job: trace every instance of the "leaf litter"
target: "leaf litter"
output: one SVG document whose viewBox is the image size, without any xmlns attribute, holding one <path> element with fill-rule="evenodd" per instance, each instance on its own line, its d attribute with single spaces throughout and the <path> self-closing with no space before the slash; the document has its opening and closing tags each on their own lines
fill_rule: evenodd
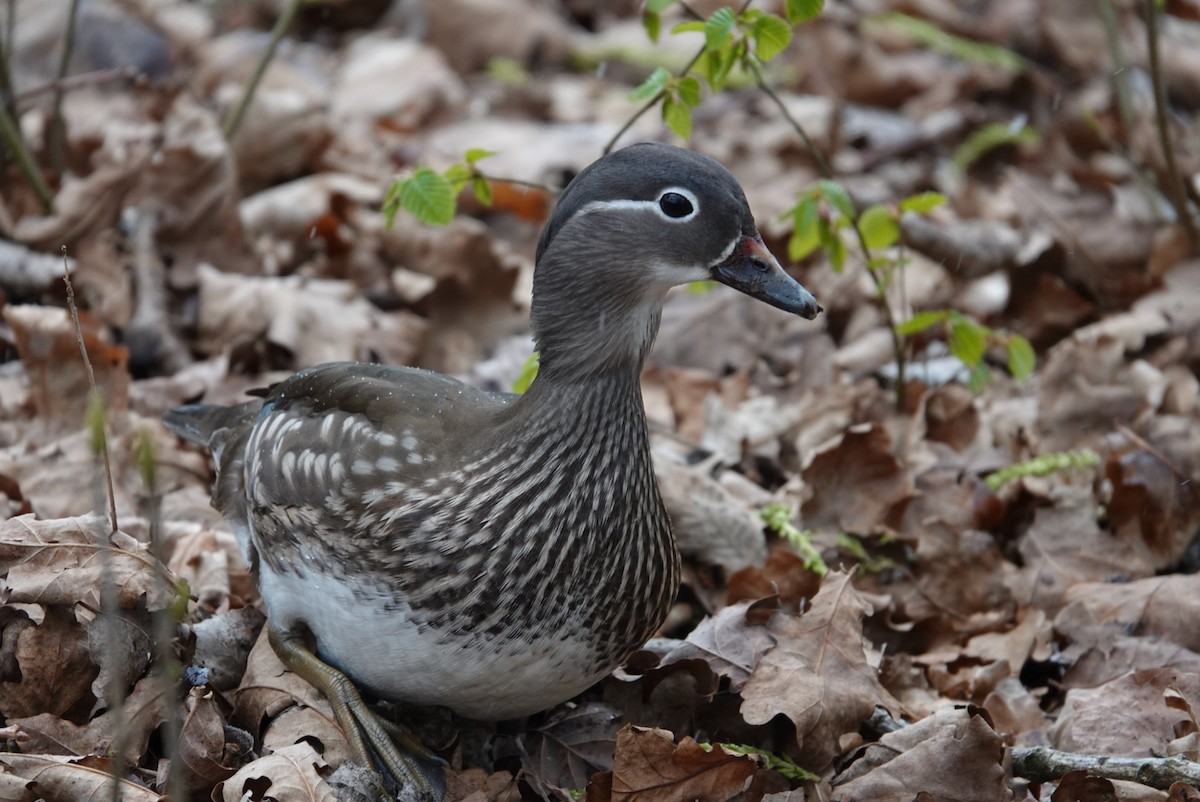
<svg viewBox="0 0 1200 802">
<path fill-rule="evenodd" d="M 1031 770 L 1020 750 L 1056 750 L 1054 756 L 1195 760 L 1200 668 L 1197 616 L 1200 519 L 1200 266 L 1158 188 L 1166 182 L 1144 62 L 1145 20 L 1118 3 L 1110 39 L 1092 4 L 883 4 L 874 18 L 842 5 L 799 27 L 767 80 L 834 165 L 851 202 L 903 243 L 884 295 L 901 320 L 951 310 L 1031 342 L 1038 362 L 1026 382 L 1004 375 L 1005 352 L 982 339 L 982 389 L 936 326 L 910 336 L 908 382 L 895 405 L 892 341 L 874 283 L 853 249 L 839 273 L 819 253 L 791 265 L 828 310 L 814 326 L 718 290 L 672 293 L 644 381 L 660 479 L 684 549 L 686 587 L 661 634 L 624 669 L 558 710 L 496 729 L 425 710 L 395 710 L 449 761 L 448 800 L 879 800 L 1196 799 L 1196 787 Z M 229 145 L 221 128 L 241 94 L 278 5 L 92 4 L 78 33 L 64 98 L 64 162 L 53 168 L 49 94 L 68 3 L 15 5 L 12 69 L 25 135 L 54 184 L 54 210 L 46 213 L 10 163 L 0 193 L 0 585 L 0 797 L 97 799 L 117 777 L 123 799 L 164 799 L 172 779 L 194 799 L 350 799 L 374 782 L 341 770 L 349 750 L 321 696 L 281 666 L 264 640 L 254 581 L 228 528 L 207 506 L 208 462 L 161 429 L 162 410 L 198 398 L 229 403 L 293 370 L 333 358 L 417 364 L 508 390 L 525 356 L 533 247 L 553 194 L 498 179 L 491 209 L 463 195 L 452 225 L 433 230 L 401 215 L 388 230 L 378 209 L 393 174 L 454 163 L 473 147 L 497 152 L 478 166 L 493 176 L 562 187 L 634 113 L 628 92 L 661 66 L 669 76 L 691 55 L 686 34 L 647 44 L 636 3 L 440 3 L 321 5 L 300 15 Z M 751 86 L 706 95 L 693 113 L 691 146 L 722 159 L 743 182 L 773 252 L 788 253 L 787 211 L 820 175 L 777 106 Z M 81 296 L 85 342 L 105 400 L 119 531 L 96 516 L 98 468 L 82 423 L 89 388 L 56 277 L 65 263 Z M 1161 41 L 1175 135 L 1198 115 L 1195 10 L 1171 3 Z M 886 206 L 933 189 L 948 202 L 892 225 Z M 1178 170 L 1192 184 L 1200 168 L 1195 140 L 1176 136 Z M 639 117 L 621 142 L 671 136 L 654 114 Z M 767 503 L 784 503 L 794 521 L 786 537 L 758 517 Z M 153 443 L 155 483 L 148 486 L 135 458 L 139 439 Z M 99 46 L 105 31 L 121 31 L 123 51 Z M 991 150 L 970 138 L 993 122 Z M 172 634 L 164 650 L 155 629 L 165 616 Z M 798 536 L 829 571 L 799 553 Z"/>
</svg>

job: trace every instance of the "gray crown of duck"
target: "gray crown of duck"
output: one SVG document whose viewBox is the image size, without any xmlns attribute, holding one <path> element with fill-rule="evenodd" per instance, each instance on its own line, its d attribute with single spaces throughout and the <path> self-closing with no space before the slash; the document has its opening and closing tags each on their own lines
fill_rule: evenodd
<svg viewBox="0 0 1200 802">
<path fill-rule="evenodd" d="M 173 411 L 165 419 L 174 432 L 212 448 L 219 470 L 212 503 L 229 518 L 258 573 L 272 628 L 311 630 L 321 657 L 385 698 L 444 705 L 473 718 L 507 718 L 541 710 L 573 696 L 618 665 L 659 628 L 675 596 L 679 578 L 678 554 L 654 479 L 639 384 L 639 371 L 656 333 L 666 290 L 687 281 L 714 278 L 768 303 L 810 318 L 820 310 L 809 293 L 785 273 L 761 243 L 742 190 L 728 172 L 709 157 L 650 143 L 619 150 L 582 171 L 564 192 L 538 244 L 531 318 L 543 366 L 524 397 L 487 393 L 425 370 L 344 363 L 312 367 L 273 387 L 265 400 L 228 408 L 197 406 Z"/>
</svg>

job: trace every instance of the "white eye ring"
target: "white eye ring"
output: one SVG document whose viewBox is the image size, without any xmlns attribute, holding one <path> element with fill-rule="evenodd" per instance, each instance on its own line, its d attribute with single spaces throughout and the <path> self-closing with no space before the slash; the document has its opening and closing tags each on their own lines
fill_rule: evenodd
<svg viewBox="0 0 1200 802">
<path fill-rule="evenodd" d="M 669 187 L 660 194 L 658 200 L 654 202 L 653 209 L 666 222 L 677 223 L 690 221 L 699 213 L 700 207 L 697 197 L 689 190 L 679 187 Z M 665 206 L 677 201 L 668 198 L 673 195 L 684 201 L 690 207 L 686 213 L 679 215 L 673 215 L 668 213 Z"/>
<path fill-rule="evenodd" d="M 656 200 L 639 200 L 619 199 L 599 201 L 593 201 L 583 206 L 576 214 L 586 214 L 603 211 L 618 210 L 652 210 L 662 220 L 672 224 L 676 224 L 690 221 L 699 213 L 700 207 L 698 199 L 692 191 L 681 187 L 673 186 L 665 189 L 661 192 Z M 662 207 L 662 202 L 665 197 L 671 194 L 682 196 L 691 206 L 691 211 L 683 216 L 673 217 L 667 214 Z"/>
</svg>

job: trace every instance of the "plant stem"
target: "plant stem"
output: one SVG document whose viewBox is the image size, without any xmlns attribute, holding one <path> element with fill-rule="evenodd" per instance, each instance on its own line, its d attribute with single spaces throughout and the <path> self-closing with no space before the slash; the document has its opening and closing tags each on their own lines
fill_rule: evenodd
<svg viewBox="0 0 1200 802">
<path fill-rule="evenodd" d="M 1165 87 L 1163 81 L 1158 38 L 1158 12 L 1156 0 L 1145 0 L 1145 21 L 1147 37 L 1149 64 L 1155 100 L 1155 119 L 1167 175 L 1166 179 L 1172 204 L 1175 208 L 1176 216 L 1186 235 L 1193 254 L 1200 252 L 1200 240 L 1188 204 L 1182 178 L 1177 165 L 1170 135 Z"/>
<path fill-rule="evenodd" d="M 227 140 L 232 140 L 241 124 L 255 92 L 286 31 L 291 27 L 299 8 L 307 0 L 290 0 L 276 21 L 268 44 L 261 56 L 237 106 L 226 121 L 224 128 L 224 133 Z"/>
<path fill-rule="evenodd" d="M 53 96 L 52 109 L 49 121 L 46 142 L 51 166 L 57 175 L 62 175 L 66 165 L 66 128 L 62 113 L 62 106 L 64 95 L 62 83 L 66 76 L 73 49 L 77 16 L 80 0 L 71 0 L 57 78 L 57 86 Z"/>
<path fill-rule="evenodd" d="M 13 156 L 19 168 L 37 197 L 45 214 L 50 214 L 53 210 L 53 197 L 26 145 L 20 132 L 19 126 L 6 108 L 0 107 L 0 140 Z"/>
<path fill-rule="evenodd" d="M 777 93 L 768 85 L 759 65 L 750 61 L 750 66 L 755 78 L 757 88 L 770 98 L 793 129 L 804 143 L 822 176 L 832 180 L 833 172 L 831 167 L 815 143 L 809 136 L 801 124 L 793 116 Z"/>
</svg>

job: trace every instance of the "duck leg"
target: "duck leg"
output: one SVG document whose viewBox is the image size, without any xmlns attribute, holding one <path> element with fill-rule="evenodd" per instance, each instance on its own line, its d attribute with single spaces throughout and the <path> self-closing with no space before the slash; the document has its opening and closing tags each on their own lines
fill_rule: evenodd
<svg viewBox="0 0 1200 802">
<path fill-rule="evenodd" d="M 355 761 L 368 767 L 378 764 L 404 790 L 403 797 L 428 802 L 441 802 L 444 791 L 443 760 L 427 748 L 407 729 L 383 718 L 364 702 L 354 684 L 345 674 L 322 661 L 309 649 L 300 634 L 268 625 L 268 640 L 274 651 L 285 666 L 319 690 L 330 703 L 337 721 L 346 737 Z"/>
</svg>

